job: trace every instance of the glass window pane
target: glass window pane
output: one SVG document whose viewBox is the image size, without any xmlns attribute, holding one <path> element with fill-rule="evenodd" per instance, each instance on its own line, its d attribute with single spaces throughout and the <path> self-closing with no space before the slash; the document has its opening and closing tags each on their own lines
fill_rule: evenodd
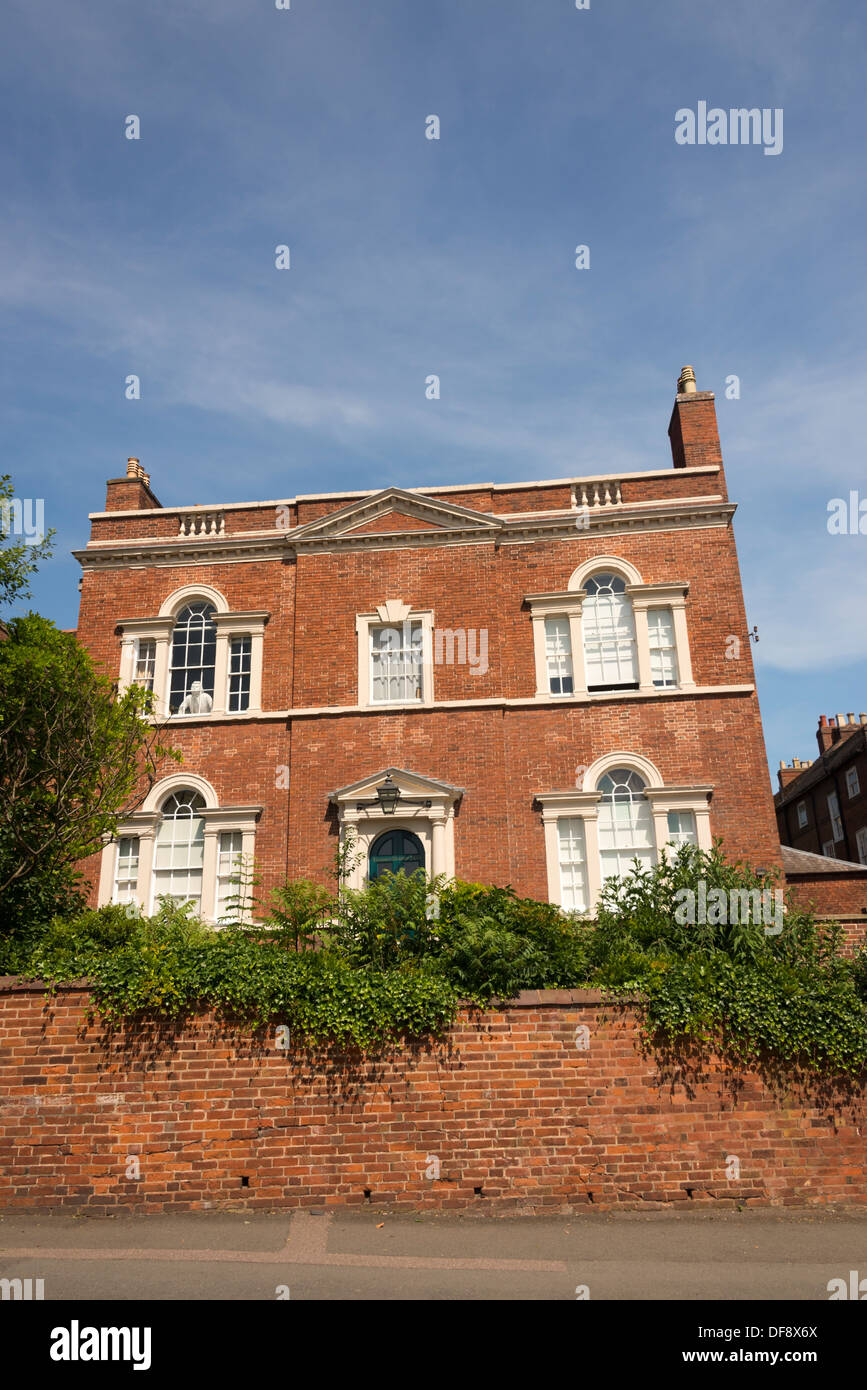
<svg viewBox="0 0 867 1390">
<path fill-rule="evenodd" d="M 204 602 L 195 602 L 182 609 L 177 618 L 173 632 L 171 662 L 170 713 L 177 713 L 186 696 L 190 694 L 194 683 L 200 683 L 203 692 L 212 698 L 214 693 L 214 682 L 216 647 L 216 626 L 213 620 L 215 611 L 213 607 Z"/>
<path fill-rule="evenodd" d="M 645 794 L 645 783 L 637 773 L 628 769 L 617 769 L 601 777 L 597 788 L 603 793 L 599 806 L 598 826 L 601 873 L 603 880 L 611 876 L 622 878 L 632 872 L 636 857 L 642 866 L 650 867 L 656 859 L 652 812 Z"/>
<path fill-rule="evenodd" d="M 400 703 L 421 701 L 423 680 L 423 629 L 420 623 L 404 622 L 400 627 L 390 626 L 370 628 L 371 703 Z"/>
<path fill-rule="evenodd" d="M 582 609 L 586 674 L 588 688 L 638 684 L 634 621 L 631 601 L 625 593 L 625 582 L 617 576 L 601 574 L 590 578 L 585 585 L 586 596 Z"/>
<path fill-rule="evenodd" d="M 587 911 L 587 886 L 585 841 L 583 820 L 579 818 L 560 818 L 558 823 L 560 882 L 561 886 L 561 905 L 569 911 Z"/>
<path fill-rule="evenodd" d="M 678 675 L 673 620 L 671 608 L 650 608 L 647 613 L 650 653 L 651 673 L 654 685 L 658 687 L 671 687 L 677 685 Z"/>
</svg>

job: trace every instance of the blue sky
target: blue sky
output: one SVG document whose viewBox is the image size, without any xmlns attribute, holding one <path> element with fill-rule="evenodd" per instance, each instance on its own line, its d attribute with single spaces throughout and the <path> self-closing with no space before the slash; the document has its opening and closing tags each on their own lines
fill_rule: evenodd
<svg viewBox="0 0 867 1390">
<path fill-rule="evenodd" d="M 715 390 L 748 612 L 761 634 L 755 653 L 770 761 L 814 754 L 817 715 L 867 707 L 865 536 L 827 534 L 828 501 L 856 489 L 866 499 L 867 365 L 864 262 L 867 12 L 849 3 L 796 0 L 592 0 L 589 12 L 566 0 L 292 1 L 288 12 L 262 0 L 6 0 L 0 25 L 2 81 L 0 292 L 7 349 L 0 367 L 4 462 L 22 496 L 43 497 L 57 549 L 34 583 L 32 604 L 63 627 L 76 624 L 78 566 L 68 552 L 88 538 L 87 512 L 103 508 L 105 478 L 123 473 L 128 454 L 140 457 L 163 504 L 272 498 L 326 490 L 513 480 L 669 466 L 667 424 L 679 367 L 694 363 L 700 388 Z M 675 110 L 707 104 L 784 109 L 784 151 L 772 158 L 759 147 L 676 145 Z M 274 269 L 274 247 L 291 246 L 291 270 Z M 574 269 L 576 244 L 590 245 L 590 270 Z M 124 399 L 127 374 L 140 375 L 141 400 Z M 441 140 L 424 139 L 427 115 L 440 116 Z M 441 399 L 425 399 L 425 377 L 441 376 Z M 141 140 L 124 139 L 127 115 L 140 117 Z M 728 375 L 740 377 L 741 399 L 724 399 Z"/>
</svg>

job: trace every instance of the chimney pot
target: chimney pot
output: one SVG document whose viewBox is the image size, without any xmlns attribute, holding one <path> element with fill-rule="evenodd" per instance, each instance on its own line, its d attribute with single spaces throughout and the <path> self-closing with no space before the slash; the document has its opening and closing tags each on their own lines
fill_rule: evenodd
<svg viewBox="0 0 867 1390">
<path fill-rule="evenodd" d="M 129 457 L 127 463 L 127 476 L 137 477 L 140 476 L 140 460 L 137 458 Z"/>
<path fill-rule="evenodd" d="M 867 724 L 867 713 L 862 712 L 859 716 L 859 720 L 862 725 Z"/>
<path fill-rule="evenodd" d="M 855 724 L 855 716 L 853 712 L 847 712 L 847 724 Z"/>
<path fill-rule="evenodd" d="M 682 369 L 677 385 L 678 394 L 691 394 L 697 391 L 696 381 L 694 369 L 691 365 L 685 365 Z"/>
<path fill-rule="evenodd" d="M 846 718 L 845 714 L 841 713 L 836 714 L 837 727 L 840 728 L 844 726 L 846 722 Z"/>
</svg>

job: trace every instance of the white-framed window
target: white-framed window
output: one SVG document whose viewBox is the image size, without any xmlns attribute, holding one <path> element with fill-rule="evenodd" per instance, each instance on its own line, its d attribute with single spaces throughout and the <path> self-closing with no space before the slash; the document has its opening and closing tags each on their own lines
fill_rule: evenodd
<svg viewBox="0 0 867 1390">
<path fill-rule="evenodd" d="M 423 702 L 424 673 L 423 630 L 421 622 L 406 619 L 400 624 L 370 626 L 370 704 Z"/>
<path fill-rule="evenodd" d="M 216 916 L 218 922 L 228 920 L 236 915 L 230 909 L 236 906 L 243 887 L 238 878 L 243 860 L 243 836 L 241 831 L 222 831 L 219 836 L 218 849 Z"/>
<path fill-rule="evenodd" d="M 155 617 L 118 620 L 122 633 L 118 687 L 121 693 L 136 680 L 152 691 L 156 717 L 226 717 L 231 714 L 258 712 L 262 709 L 262 676 L 265 627 L 271 615 L 266 611 L 231 611 L 224 595 L 207 585 L 187 585 L 168 596 Z"/>
<path fill-rule="evenodd" d="M 154 688 L 156 661 L 156 641 L 152 638 L 139 638 L 136 643 L 134 682 L 152 693 Z"/>
<path fill-rule="evenodd" d="M 565 910 L 584 912 L 588 907 L 587 881 L 586 844 L 583 821 L 575 816 L 557 820 L 559 852 L 560 904 Z"/>
<path fill-rule="evenodd" d="M 599 845 L 601 876 L 603 882 L 610 877 L 625 878 L 633 871 L 636 858 L 646 868 L 655 863 L 656 853 L 653 819 L 649 802 L 645 794 L 646 784 L 636 771 L 628 768 L 617 768 L 604 775 L 598 783 L 598 789 L 602 794 L 599 809 Z"/>
<path fill-rule="evenodd" d="M 637 688 L 639 683 L 633 610 L 631 601 L 626 592 L 625 581 L 618 575 L 611 573 L 599 573 L 588 578 L 584 586 L 585 597 L 582 607 L 582 618 L 587 691 L 616 688 Z"/>
<path fill-rule="evenodd" d="M 808 823 L 808 815 L 806 803 L 803 801 L 797 803 L 796 810 L 798 826 L 800 828 L 806 827 Z"/>
<path fill-rule="evenodd" d="M 137 894 L 139 870 L 140 841 L 138 836 L 122 836 L 116 843 L 116 863 L 112 898 L 113 902 L 121 904 L 137 901 Z"/>
<path fill-rule="evenodd" d="M 648 633 L 650 654 L 651 673 L 654 686 L 658 688 L 676 687 L 678 683 L 678 673 L 676 643 L 672 610 L 667 607 L 652 607 L 647 610 Z"/>
<path fill-rule="evenodd" d="M 229 645 L 228 684 L 227 710 L 231 713 L 245 711 L 249 708 L 250 698 L 252 651 L 252 637 L 248 634 L 231 637 Z"/>
<path fill-rule="evenodd" d="M 587 769 L 575 790 L 538 791 L 535 798 L 542 810 L 549 900 L 567 908 L 593 912 L 606 879 L 627 877 L 634 871 L 635 860 L 646 869 L 654 866 L 663 852 L 687 843 L 709 852 L 713 845 L 709 806 L 714 787 L 706 784 L 666 785 L 658 768 L 643 755 L 626 750 L 601 756 Z"/>
<path fill-rule="evenodd" d="M 195 694 L 194 686 L 198 685 L 203 693 L 210 698 L 209 713 L 212 706 L 215 684 L 217 633 L 214 608 L 205 601 L 187 604 L 178 614 L 175 622 L 172 640 L 169 707 L 170 714 L 177 714 L 186 698 Z"/>
<path fill-rule="evenodd" d="M 698 843 L 695 815 L 692 811 L 670 810 L 667 814 L 668 842 L 679 847 L 684 844 L 697 845 Z"/>
<path fill-rule="evenodd" d="M 843 828 L 838 798 L 836 792 L 832 792 L 827 795 L 827 808 L 831 824 L 832 838 L 834 842 L 842 841 L 843 837 Z"/>
<path fill-rule="evenodd" d="M 867 825 L 859 829 L 856 834 L 856 849 L 858 856 L 858 862 L 867 865 Z"/>
<path fill-rule="evenodd" d="M 849 799 L 854 799 L 860 794 L 860 783 L 857 768 L 853 766 L 847 769 L 846 774 L 846 786 Z"/>
<path fill-rule="evenodd" d="M 262 805 L 220 805 L 214 787 L 202 776 L 188 772 L 170 775 L 150 790 L 141 806 L 118 825 L 116 839 L 104 843 L 98 891 L 99 906 L 110 901 L 137 900 L 147 914 L 157 910 L 160 896 L 191 905 L 195 913 L 211 923 L 218 920 L 231 900 L 243 891 L 247 900 L 243 916 L 249 921 L 253 904 L 248 884 L 236 884 L 238 866 L 255 863 L 256 824 L 262 813 Z"/>
<path fill-rule="evenodd" d="M 822 848 L 822 852 L 825 857 L 836 858 L 834 842 L 830 840 L 823 843 Z"/>
<path fill-rule="evenodd" d="M 570 626 L 568 616 L 545 618 L 546 667 L 549 692 L 553 695 L 571 695 L 573 691 L 573 674 Z"/>
<path fill-rule="evenodd" d="M 178 789 L 168 796 L 161 806 L 161 819 L 156 835 L 153 870 L 153 905 L 155 909 L 161 897 L 167 897 L 179 904 L 189 903 L 198 914 L 202 909 L 202 889 L 204 854 L 204 835 L 205 821 L 201 814 L 205 805 L 203 797 L 193 790 Z"/>
</svg>

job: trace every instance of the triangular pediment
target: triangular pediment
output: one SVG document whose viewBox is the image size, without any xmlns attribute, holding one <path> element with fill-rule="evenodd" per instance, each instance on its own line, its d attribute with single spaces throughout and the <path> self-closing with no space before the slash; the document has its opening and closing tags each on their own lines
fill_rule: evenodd
<svg viewBox="0 0 867 1390">
<path fill-rule="evenodd" d="M 390 775 L 405 796 L 422 799 L 430 798 L 438 802 L 454 803 L 462 794 L 464 789 L 451 783 L 409 770 L 392 767 L 385 767 L 358 780 L 337 789 L 329 793 L 329 800 L 337 803 L 353 801 L 357 798 L 367 798 L 376 796 L 376 789 Z"/>
<path fill-rule="evenodd" d="M 360 499 L 292 531 L 292 543 L 380 534 L 416 533 L 420 530 L 448 533 L 473 531 L 490 534 L 501 529 L 502 523 L 489 515 L 471 509 L 412 493 L 396 487 L 389 487 L 374 495 Z"/>
<path fill-rule="evenodd" d="M 437 531 L 442 529 L 442 523 L 438 522 L 395 509 L 391 509 L 372 518 L 367 519 L 359 525 L 351 528 L 343 534 L 354 535 L 361 535 L 429 530 Z"/>
</svg>

